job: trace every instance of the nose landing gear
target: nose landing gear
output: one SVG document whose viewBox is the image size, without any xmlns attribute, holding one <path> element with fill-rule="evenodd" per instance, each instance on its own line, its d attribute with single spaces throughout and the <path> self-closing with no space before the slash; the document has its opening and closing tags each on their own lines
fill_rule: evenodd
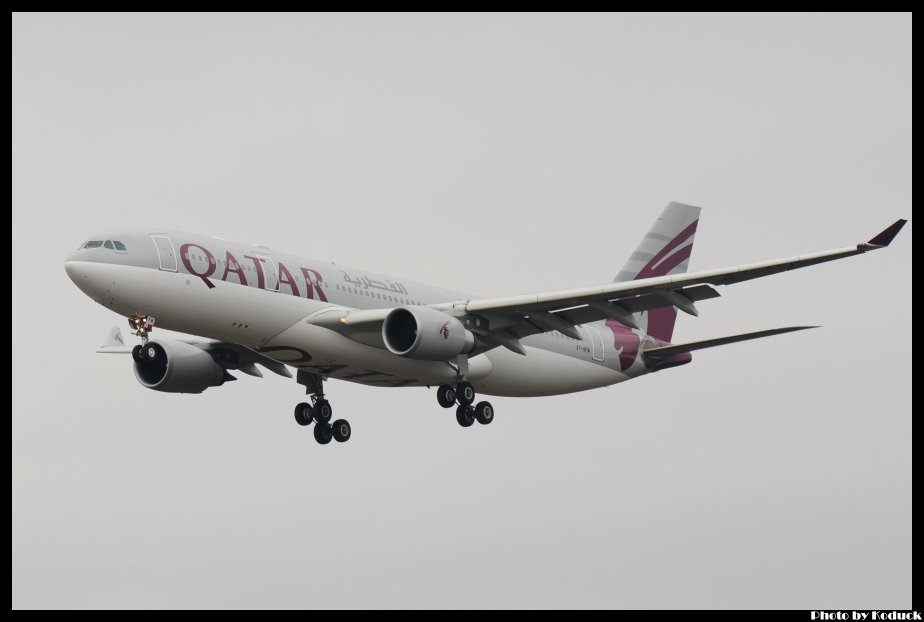
<svg viewBox="0 0 924 622">
<path fill-rule="evenodd" d="M 153 316 L 134 316 L 128 318 L 128 322 L 133 334 L 141 338 L 142 345 L 146 344 L 149 338 L 149 333 L 154 329 L 155 319 Z"/>
</svg>

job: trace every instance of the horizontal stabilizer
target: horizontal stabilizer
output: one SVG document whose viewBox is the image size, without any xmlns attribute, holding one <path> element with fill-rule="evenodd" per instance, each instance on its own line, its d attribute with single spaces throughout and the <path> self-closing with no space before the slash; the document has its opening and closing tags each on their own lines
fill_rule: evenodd
<svg viewBox="0 0 924 622">
<path fill-rule="evenodd" d="M 643 351 L 644 358 L 649 361 L 656 362 L 668 357 L 697 350 L 765 337 L 815 328 L 818 326 L 795 326 L 766 330 L 682 344 L 670 345 L 648 349 Z"/>
<path fill-rule="evenodd" d="M 192 340 L 179 340 L 182 342 L 196 347 L 213 354 L 213 358 L 225 368 L 225 381 L 237 380 L 227 372 L 228 369 L 237 370 L 248 375 L 262 378 L 263 374 L 254 364 L 258 364 L 278 375 L 289 378 L 293 377 L 286 365 L 250 348 L 237 344 L 225 342 Z M 120 328 L 112 327 L 109 332 L 105 341 L 95 352 L 100 353 L 130 354 L 133 350 L 133 346 L 125 344 Z"/>
<path fill-rule="evenodd" d="M 125 344 L 121 331 L 118 327 L 112 327 L 109 332 L 104 342 L 96 351 L 98 353 L 131 353 L 132 347 Z"/>
</svg>

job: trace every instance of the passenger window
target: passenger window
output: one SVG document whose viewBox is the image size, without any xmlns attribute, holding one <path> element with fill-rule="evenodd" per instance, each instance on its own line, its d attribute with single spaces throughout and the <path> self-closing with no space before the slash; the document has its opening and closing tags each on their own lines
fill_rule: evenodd
<svg viewBox="0 0 924 622">
<path fill-rule="evenodd" d="M 115 245 L 115 250 L 122 251 L 126 251 L 127 249 L 125 245 L 120 241 L 113 241 L 114 247 Z"/>
<path fill-rule="evenodd" d="M 98 248 L 102 246 L 103 242 L 101 241 L 88 241 L 84 246 L 83 248 L 87 249 Z"/>
</svg>

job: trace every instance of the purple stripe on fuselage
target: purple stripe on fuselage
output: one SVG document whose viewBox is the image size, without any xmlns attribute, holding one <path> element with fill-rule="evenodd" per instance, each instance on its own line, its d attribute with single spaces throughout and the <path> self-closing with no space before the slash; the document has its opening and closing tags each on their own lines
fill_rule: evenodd
<svg viewBox="0 0 924 622">
<path fill-rule="evenodd" d="M 665 269 L 660 263 L 669 253 L 682 244 L 696 232 L 698 220 L 695 220 L 668 243 L 646 264 L 635 278 L 635 280 L 660 276 L 664 276 L 670 271 Z"/>
<path fill-rule="evenodd" d="M 673 306 L 652 309 L 648 311 L 648 325 L 647 330 L 648 334 L 667 343 L 671 342 L 674 326 L 676 321 L 677 311 Z"/>
<path fill-rule="evenodd" d="M 614 319 L 606 319 L 605 325 L 612 331 L 614 338 L 614 348 L 618 354 L 618 358 L 621 372 L 627 370 L 633 363 L 638 355 L 641 340 L 640 336 L 631 329 L 620 323 Z"/>
<path fill-rule="evenodd" d="M 649 310 L 647 331 L 649 335 L 666 342 L 671 341 L 677 314 L 675 307 L 669 306 Z M 666 259 L 656 268 L 651 276 L 665 276 L 691 256 L 692 248 L 692 242 Z"/>
<path fill-rule="evenodd" d="M 682 248 L 672 255 L 666 258 L 655 270 L 659 273 L 655 276 L 665 276 L 684 261 L 690 258 L 692 251 L 692 243 L 687 246 Z"/>
<path fill-rule="evenodd" d="M 672 252 L 686 242 L 696 233 L 698 218 L 685 228 L 648 261 L 636 276 L 635 280 L 654 277 L 665 276 L 684 261 L 690 258 L 692 250 L 692 242 L 671 255 Z M 637 357 L 641 340 L 639 335 L 615 320 L 609 319 L 605 324 L 614 335 L 614 347 L 619 354 L 620 369 L 624 371 L 630 367 Z M 647 315 L 648 319 L 647 334 L 665 343 L 670 343 L 677 315 L 676 309 L 670 306 L 648 310 Z"/>
<path fill-rule="evenodd" d="M 690 238 L 695 233 L 698 223 L 698 219 L 687 227 L 670 242 L 646 264 L 637 276 L 636 280 L 646 278 L 665 276 L 684 261 L 690 258 L 692 251 L 692 242 L 669 257 L 668 254 Z M 649 310 L 647 331 L 649 335 L 668 343 L 671 341 L 677 313 L 675 308 L 669 306 Z"/>
</svg>

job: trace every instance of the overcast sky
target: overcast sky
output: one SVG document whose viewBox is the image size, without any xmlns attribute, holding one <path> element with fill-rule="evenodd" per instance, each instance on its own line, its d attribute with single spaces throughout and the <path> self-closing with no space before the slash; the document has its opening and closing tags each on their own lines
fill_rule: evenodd
<svg viewBox="0 0 924 622">
<path fill-rule="evenodd" d="M 191 397 L 144 390 L 134 379 L 129 358 L 93 354 L 110 327 L 126 321 L 87 298 L 65 277 L 63 258 L 94 231 L 135 225 L 179 227 L 490 296 L 608 283 L 667 201 L 677 200 L 704 206 L 691 269 L 714 268 L 857 243 L 912 212 L 912 19 L 909 15 L 331 16 L 16 15 L 12 15 L 12 607 L 912 607 L 911 224 L 887 251 L 721 289 L 722 298 L 700 303 L 700 318 L 681 315 L 674 339 L 684 341 L 793 324 L 821 324 L 823 329 L 696 352 L 693 364 L 609 388 L 556 398 L 494 398 L 494 425 L 465 429 L 424 389 L 374 389 L 334 381 L 328 388 L 336 415 L 350 418 L 355 436 L 348 444 L 320 447 L 291 417 L 303 388 L 281 377 L 249 378 Z"/>
</svg>

